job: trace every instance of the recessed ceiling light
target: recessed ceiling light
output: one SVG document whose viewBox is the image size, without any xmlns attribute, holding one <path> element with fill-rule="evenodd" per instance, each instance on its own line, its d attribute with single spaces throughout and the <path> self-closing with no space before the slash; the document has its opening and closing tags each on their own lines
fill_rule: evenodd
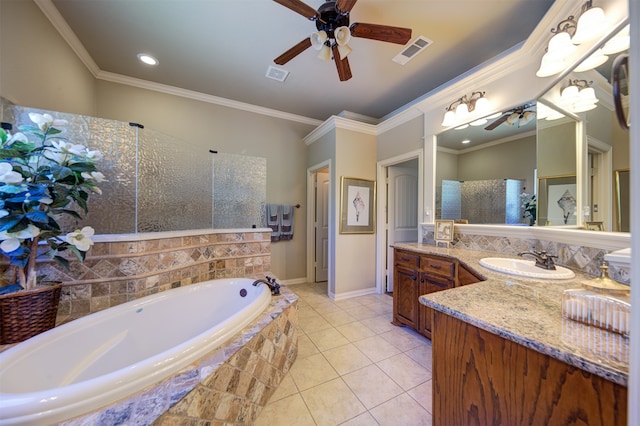
<svg viewBox="0 0 640 426">
<path fill-rule="evenodd" d="M 461 142 L 463 144 L 467 144 L 471 142 L 469 139 L 466 139 Z"/>
<path fill-rule="evenodd" d="M 159 61 L 154 57 L 148 54 L 141 53 L 137 55 L 138 59 L 146 64 L 151 65 L 158 65 Z"/>
</svg>

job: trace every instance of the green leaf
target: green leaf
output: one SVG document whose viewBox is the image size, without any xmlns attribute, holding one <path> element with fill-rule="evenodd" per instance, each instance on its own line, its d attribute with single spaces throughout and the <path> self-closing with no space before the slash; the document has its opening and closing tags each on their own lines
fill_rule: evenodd
<svg viewBox="0 0 640 426">
<path fill-rule="evenodd" d="M 59 256 L 54 256 L 54 259 L 59 265 L 67 270 L 71 269 L 70 268 L 70 265 L 68 260 L 63 257 Z"/>
</svg>

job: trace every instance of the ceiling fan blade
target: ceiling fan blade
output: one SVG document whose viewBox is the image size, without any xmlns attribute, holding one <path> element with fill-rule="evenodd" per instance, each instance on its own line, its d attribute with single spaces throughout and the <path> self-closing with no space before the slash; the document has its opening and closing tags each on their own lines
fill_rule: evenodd
<svg viewBox="0 0 640 426">
<path fill-rule="evenodd" d="M 311 7 L 299 0 L 273 0 L 276 2 L 309 19 L 314 19 L 317 15 L 317 11 Z"/>
<path fill-rule="evenodd" d="M 337 43 L 332 49 L 334 58 L 334 62 L 336 63 L 337 70 L 340 80 L 341 81 L 345 81 L 349 80 L 352 76 L 349 63 L 347 57 L 340 59 L 340 55 Z"/>
<path fill-rule="evenodd" d="M 412 31 L 411 29 L 376 24 L 360 23 L 354 23 L 350 26 L 351 36 L 399 44 L 405 44 L 410 40 Z"/>
<path fill-rule="evenodd" d="M 337 9 L 341 12 L 350 12 L 354 6 L 356 4 L 357 0 L 338 0 L 337 3 Z"/>
<path fill-rule="evenodd" d="M 505 122 L 511 113 L 512 112 L 508 112 L 503 115 L 487 126 L 486 125 L 485 130 L 492 130 L 496 128 L 500 125 Z"/>
<path fill-rule="evenodd" d="M 310 38 L 308 37 L 297 44 L 285 52 L 274 60 L 275 63 L 282 66 L 310 47 L 312 46 Z"/>
</svg>

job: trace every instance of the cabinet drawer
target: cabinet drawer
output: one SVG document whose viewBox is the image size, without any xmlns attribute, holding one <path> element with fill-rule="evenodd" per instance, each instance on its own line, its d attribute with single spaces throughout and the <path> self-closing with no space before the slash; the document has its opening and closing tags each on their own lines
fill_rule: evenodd
<svg viewBox="0 0 640 426">
<path fill-rule="evenodd" d="M 396 250 L 394 253 L 394 263 L 398 266 L 403 266 L 409 268 L 420 268 L 420 256 L 416 254 L 409 253 L 404 251 L 400 251 Z"/>
<path fill-rule="evenodd" d="M 423 257 L 422 261 L 422 265 L 421 269 L 425 272 L 433 273 L 450 278 L 455 279 L 455 262 L 438 258 L 430 257 Z"/>
</svg>

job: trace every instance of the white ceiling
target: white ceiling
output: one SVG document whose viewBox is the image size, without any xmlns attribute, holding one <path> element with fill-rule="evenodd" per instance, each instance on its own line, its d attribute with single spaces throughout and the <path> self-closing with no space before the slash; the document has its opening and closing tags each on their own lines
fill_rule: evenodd
<svg viewBox="0 0 640 426">
<path fill-rule="evenodd" d="M 275 58 L 315 31 L 315 23 L 271 0 L 50 0 L 101 71 L 167 85 L 320 120 L 345 110 L 376 118 L 381 118 L 526 39 L 552 5 L 552 0 L 359 0 L 351 12 L 351 22 L 362 22 L 412 28 L 412 40 L 421 35 L 434 43 L 404 66 L 391 62 L 404 46 L 354 37 L 349 44 L 353 50 L 349 57 L 353 79 L 340 83 L 334 63 L 317 60 L 315 50 L 309 49 L 281 67 L 291 73 L 283 83 L 266 78 L 265 74 Z M 140 63 L 135 56 L 142 51 L 159 58 L 160 64 L 153 68 Z M 323 0 L 306 0 L 307 4 L 317 10 Z"/>
</svg>

